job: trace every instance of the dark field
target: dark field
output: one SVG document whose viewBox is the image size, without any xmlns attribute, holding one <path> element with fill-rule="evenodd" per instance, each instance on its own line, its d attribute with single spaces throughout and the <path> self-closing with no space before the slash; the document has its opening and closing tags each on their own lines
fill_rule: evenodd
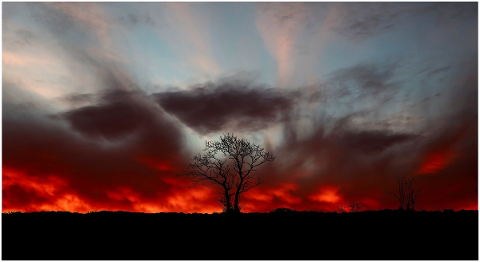
<svg viewBox="0 0 480 262">
<path fill-rule="evenodd" d="M 265 213 L 251 213 L 234 216 L 222 214 L 183 214 L 169 213 L 151 214 L 120 212 L 99 212 L 84 214 L 61 212 L 20 213 L 2 214 L 2 260 L 38 260 L 36 259 L 86 260 L 93 259 L 126 260 L 195 260 L 199 259 L 244 260 L 280 260 L 284 259 L 293 260 L 357 260 L 361 259 L 402 260 L 444 260 L 478 260 L 478 211 L 440 212 L 405 212 L 385 210 L 343 214 L 308 212 Z"/>
</svg>

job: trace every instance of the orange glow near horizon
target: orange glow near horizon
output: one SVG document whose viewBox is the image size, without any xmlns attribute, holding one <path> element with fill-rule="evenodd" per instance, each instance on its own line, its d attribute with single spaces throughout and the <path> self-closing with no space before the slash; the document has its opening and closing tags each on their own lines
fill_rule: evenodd
<svg viewBox="0 0 480 262">
<path fill-rule="evenodd" d="M 320 189 L 318 193 L 309 196 L 308 198 L 313 201 L 319 202 L 332 203 L 334 204 L 339 202 L 340 201 L 342 197 L 338 194 L 338 188 L 332 187 L 325 187 Z"/>
<path fill-rule="evenodd" d="M 303 200 L 300 198 L 291 194 L 298 189 L 298 185 L 291 183 L 281 183 L 278 188 L 271 188 L 260 190 L 257 188 L 253 189 L 245 195 L 245 199 L 246 198 L 251 201 L 270 202 L 276 199 L 286 203 L 287 204 L 300 204 Z M 253 206 L 250 207 L 254 210 Z"/>
<path fill-rule="evenodd" d="M 2 168 L 2 189 L 9 187 L 7 186 L 17 185 L 28 191 L 33 191 L 40 195 L 45 196 L 51 196 L 55 194 L 61 187 L 65 187 L 66 183 L 57 177 L 52 175 L 45 178 L 29 177 L 25 173 L 18 171 Z"/>
<path fill-rule="evenodd" d="M 216 188 L 207 188 L 199 185 L 189 189 L 190 181 L 172 176 L 167 176 L 161 179 L 168 184 L 170 188 L 168 194 L 159 194 L 153 197 L 145 198 L 140 191 L 126 186 L 120 186 L 103 192 L 108 199 L 99 201 L 86 195 L 80 195 L 69 188 L 68 182 L 52 175 L 44 177 L 40 176 L 30 176 L 23 172 L 3 167 L 3 182 L 2 186 L 4 195 L 2 208 L 2 212 L 18 211 L 23 212 L 52 211 L 65 211 L 83 213 L 97 211 L 118 211 L 156 213 L 161 212 L 206 213 L 213 213 L 222 212 L 222 209 L 216 198 L 218 192 Z M 322 186 L 315 193 L 302 197 L 303 194 L 299 185 L 295 183 L 281 183 L 272 188 L 256 187 L 241 197 L 241 203 L 244 207 L 243 212 L 268 212 L 280 207 L 285 207 L 297 210 L 309 210 L 334 211 L 336 206 L 345 203 L 345 197 L 339 193 L 340 187 L 335 185 Z M 12 186 L 21 189 L 25 194 L 35 196 L 43 201 L 19 205 L 15 198 L 8 190 Z M 358 199 L 359 203 L 366 205 L 368 210 L 383 209 L 385 204 L 376 198 L 367 197 Z M 478 205 L 465 203 L 452 208 L 459 210 L 465 209 L 470 210 L 478 210 Z M 451 155 L 444 154 L 442 158 L 430 158 L 435 163 Z M 439 164 L 434 166 L 444 166 Z"/>
</svg>

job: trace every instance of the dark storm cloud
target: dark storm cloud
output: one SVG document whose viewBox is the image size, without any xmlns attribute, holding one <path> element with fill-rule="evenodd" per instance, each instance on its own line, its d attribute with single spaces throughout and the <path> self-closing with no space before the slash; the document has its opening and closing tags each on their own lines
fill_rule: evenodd
<svg viewBox="0 0 480 262">
<path fill-rule="evenodd" d="M 97 94 L 86 95 L 90 99 L 96 100 L 93 104 L 87 105 L 61 113 L 57 116 L 66 120 L 74 130 L 79 132 L 85 136 L 96 139 L 101 138 L 114 141 L 121 141 L 125 139 L 133 139 L 136 143 L 132 150 L 139 150 L 138 154 L 145 150 L 152 156 L 160 156 L 170 157 L 177 154 L 180 141 L 180 127 L 174 122 L 168 119 L 166 115 L 150 97 L 143 93 L 126 73 L 107 66 L 87 56 L 87 60 L 95 68 L 103 83 L 103 91 Z"/>
<path fill-rule="evenodd" d="M 318 124 L 312 135 L 303 139 L 299 139 L 294 130 L 289 130 L 285 147 L 286 152 L 293 152 L 298 151 L 300 158 L 306 158 L 318 156 L 322 156 L 326 153 L 333 163 L 337 161 L 338 154 L 345 155 L 341 157 L 364 159 L 366 157 L 373 159 L 381 157 L 379 153 L 386 151 L 390 148 L 396 147 L 403 148 L 414 145 L 412 142 L 419 141 L 422 139 L 420 135 L 416 134 L 394 132 L 390 130 L 380 130 L 360 129 L 352 123 L 355 117 L 364 116 L 369 113 L 363 111 L 350 114 L 340 118 L 334 117 L 326 117 L 322 122 Z M 333 166 L 338 167 L 334 164 Z"/>
<path fill-rule="evenodd" d="M 345 146 L 354 150 L 358 150 L 365 153 L 375 153 L 380 152 L 396 144 L 403 143 L 410 141 L 418 137 L 417 135 L 407 134 L 397 134 L 387 131 L 373 130 L 371 131 L 363 131 L 357 132 L 349 131 L 343 134 L 340 141 L 345 144 Z"/>
<path fill-rule="evenodd" d="M 64 116 L 75 129 L 88 136 L 97 137 L 101 136 L 107 139 L 121 139 L 123 136 L 134 133 L 154 120 L 154 115 L 146 108 L 131 101 L 125 100 L 118 100 L 120 101 L 106 102 L 99 105 L 83 107 L 64 113 Z"/>
<path fill-rule="evenodd" d="M 168 112 L 174 115 L 187 125 L 191 127 L 199 132 L 204 133 L 220 131 L 227 127 L 239 130 L 258 130 L 264 128 L 285 118 L 287 113 L 292 107 L 294 99 L 286 93 L 274 88 L 254 88 L 249 86 L 224 83 L 219 85 L 210 84 L 205 86 L 186 91 L 177 91 L 158 93 L 153 95 L 160 105 Z"/>
</svg>

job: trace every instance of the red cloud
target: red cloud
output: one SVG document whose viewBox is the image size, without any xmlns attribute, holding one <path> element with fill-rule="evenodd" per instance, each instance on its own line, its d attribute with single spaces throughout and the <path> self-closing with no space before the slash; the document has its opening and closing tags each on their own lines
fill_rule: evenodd
<svg viewBox="0 0 480 262">
<path fill-rule="evenodd" d="M 307 197 L 311 200 L 318 202 L 330 203 L 335 204 L 341 201 L 342 199 L 338 192 L 339 189 L 335 187 L 322 187 L 319 191 L 318 193 L 313 194 Z"/>
<path fill-rule="evenodd" d="M 430 153 L 426 156 L 423 162 L 417 172 L 419 174 L 431 174 L 436 173 L 441 170 L 448 166 L 453 160 L 456 156 L 456 155 L 451 152 L 447 151 L 439 151 L 441 152 L 436 152 Z"/>
</svg>

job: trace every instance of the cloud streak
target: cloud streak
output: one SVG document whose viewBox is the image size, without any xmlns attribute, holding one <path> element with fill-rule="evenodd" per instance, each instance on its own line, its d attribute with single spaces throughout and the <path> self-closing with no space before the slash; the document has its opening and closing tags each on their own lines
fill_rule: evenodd
<svg viewBox="0 0 480 262">
<path fill-rule="evenodd" d="M 187 57 L 192 65 L 205 74 L 214 76 L 220 74 L 220 68 L 214 59 L 208 37 L 208 32 L 205 25 L 206 21 L 205 17 L 200 17 L 194 10 L 193 3 L 169 3 L 167 8 L 170 11 L 165 13 L 167 23 L 175 29 L 176 41 L 178 41 L 176 45 L 183 47 L 182 51 L 187 53 L 186 57 Z"/>
<path fill-rule="evenodd" d="M 285 87 L 289 85 L 295 64 L 295 61 L 293 56 L 298 34 L 305 28 L 307 21 L 306 11 L 308 6 L 304 3 L 260 3 L 257 9 L 257 26 L 268 50 L 277 63 L 277 72 L 280 86 Z"/>
</svg>

